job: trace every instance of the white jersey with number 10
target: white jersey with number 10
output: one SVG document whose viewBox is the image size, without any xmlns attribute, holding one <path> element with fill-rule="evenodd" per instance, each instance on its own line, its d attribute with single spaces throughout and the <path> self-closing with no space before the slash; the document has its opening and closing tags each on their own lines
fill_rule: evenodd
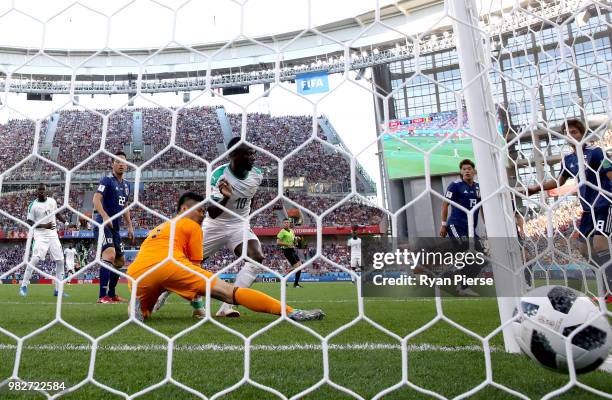
<svg viewBox="0 0 612 400">
<path fill-rule="evenodd" d="M 217 185 L 221 179 L 225 179 L 232 187 L 232 195 L 224 207 L 233 212 L 241 217 L 245 218 L 249 217 L 252 200 L 256 193 L 263 179 L 263 174 L 258 168 L 254 167 L 249 172 L 246 178 L 242 179 L 238 178 L 232 173 L 228 164 L 223 164 L 215 169 L 212 173 L 211 182 L 211 186 L 212 198 L 217 201 L 221 201 L 223 197 Z M 241 221 L 236 217 L 227 212 L 224 212 L 215 219 L 206 218 L 206 223 L 221 224 L 234 223 Z"/>
</svg>

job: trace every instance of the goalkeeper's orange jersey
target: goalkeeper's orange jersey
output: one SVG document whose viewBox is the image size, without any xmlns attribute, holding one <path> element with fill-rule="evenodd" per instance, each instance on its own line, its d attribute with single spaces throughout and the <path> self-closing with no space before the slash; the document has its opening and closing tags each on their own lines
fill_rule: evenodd
<svg viewBox="0 0 612 400">
<path fill-rule="evenodd" d="M 166 222 L 152 229 L 141 246 L 136 258 L 131 264 L 127 270 L 129 275 L 136 278 L 152 267 L 158 264 L 168 256 L 169 252 L 171 226 L 171 222 Z M 188 266 L 191 264 L 199 267 L 203 257 L 203 234 L 201 226 L 194 221 L 186 217 L 176 220 L 173 248 L 173 258 L 182 264 Z"/>
</svg>

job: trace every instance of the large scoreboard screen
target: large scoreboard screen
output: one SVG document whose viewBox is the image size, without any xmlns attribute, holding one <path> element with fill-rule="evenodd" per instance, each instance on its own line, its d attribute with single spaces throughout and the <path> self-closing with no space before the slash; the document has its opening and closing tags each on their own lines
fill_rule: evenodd
<svg viewBox="0 0 612 400">
<path fill-rule="evenodd" d="M 467 117 L 467 113 L 463 109 L 461 117 L 456 111 L 450 111 L 413 116 L 389 121 L 387 132 L 383 137 L 383 149 L 388 177 L 394 179 L 425 176 L 425 161 L 424 152 L 430 151 L 430 175 L 440 175 L 458 172 L 458 166 L 460 161 L 467 158 L 474 160 L 472 140 L 469 134 L 471 130 Z M 502 125 L 498 122 L 498 129 L 502 134 Z M 459 117 L 463 118 L 459 121 Z"/>
</svg>

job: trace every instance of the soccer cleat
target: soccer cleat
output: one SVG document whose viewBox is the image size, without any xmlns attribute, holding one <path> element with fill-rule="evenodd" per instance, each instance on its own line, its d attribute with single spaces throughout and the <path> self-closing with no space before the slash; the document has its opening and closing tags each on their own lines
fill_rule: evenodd
<svg viewBox="0 0 612 400">
<path fill-rule="evenodd" d="M 128 302 L 128 300 L 117 295 L 116 295 L 112 297 L 109 297 L 112 303 L 124 303 Z"/>
<path fill-rule="evenodd" d="M 163 291 L 159 296 L 153 308 L 153 313 L 154 313 L 160 310 L 165 304 L 171 293 L 170 291 Z"/>
<path fill-rule="evenodd" d="M 229 307 L 223 307 L 220 309 L 218 311 L 215 315 L 217 317 L 236 318 L 241 316 L 240 312 L 236 310 L 231 306 Z"/>
<path fill-rule="evenodd" d="M 310 310 L 302 310 L 296 309 L 287 315 L 292 320 L 299 322 L 316 320 L 320 320 L 324 318 L 326 314 L 322 310 L 318 309 Z"/>
<path fill-rule="evenodd" d="M 62 297 L 66 298 L 70 296 L 68 294 L 64 292 L 62 296 Z M 58 290 L 56 290 L 58 289 L 54 290 L 54 296 L 57 297 L 58 295 Z"/>
<path fill-rule="evenodd" d="M 21 286 L 19 290 L 19 295 L 23 297 L 26 297 L 28 293 L 28 289 L 27 286 Z"/>
<path fill-rule="evenodd" d="M 99 304 L 113 304 L 113 302 L 111 298 L 107 296 L 106 296 L 99 298 L 96 303 Z"/>
<path fill-rule="evenodd" d="M 457 292 L 459 296 L 474 297 L 478 297 L 481 295 L 468 287 L 464 288 L 458 287 L 457 290 Z"/>
<path fill-rule="evenodd" d="M 206 313 L 204 308 L 199 308 L 201 309 L 193 309 L 192 313 L 192 317 L 196 319 L 205 319 L 206 317 Z"/>
<path fill-rule="evenodd" d="M 145 318 L 144 315 L 142 312 L 141 303 L 140 299 L 136 298 L 135 301 L 135 316 L 134 314 L 135 319 L 143 323 Z M 128 314 L 129 314 L 131 310 L 129 306 L 128 307 Z"/>
<path fill-rule="evenodd" d="M 294 284 L 294 286 L 292 287 L 297 288 L 303 288 L 299 283 L 298 284 Z"/>
</svg>

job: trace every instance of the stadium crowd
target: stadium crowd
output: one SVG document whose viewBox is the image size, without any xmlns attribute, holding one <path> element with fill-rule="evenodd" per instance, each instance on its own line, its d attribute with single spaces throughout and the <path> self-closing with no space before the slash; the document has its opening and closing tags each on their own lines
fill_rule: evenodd
<svg viewBox="0 0 612 400">
<path fill-rule="evenodd" d="M 570 263 L 585 262 L 577 246 L 570 241 L 572 234 L 576 231 L 582 213 L 582 209 L 578 199 L 574 199 L 563 203 L 553 209 L 552 214 L 553 228 L 552 237 L 548 238 L 548 218 L 544 211 L 537 213 L 532 210 L 526 212 L 524 227 L 523 254 L 526 262 L 537 259 L 540 264 L 557 264 L 561 265 Z"/>
<path fill-rule="evenodd" d="M 247 141 L 270 152 L 280 158 L 285 157 L 305 142 L 311 137 L 313 128 L 313 121 L 311 116 L 285 116 L 273 117 L 267 114 L 254 113 L 246 116 L 246 137 Z M 324 145 L 318 141 L 312 141 L 285 160 L 283 173 L 285 178 L 296 177 L 303 177 L 310 182 L 329 182 L 344 183 L 346 188 L 350 188 L 350 160 L 332 145 Z M 228 119 L 234 135 L 240 135 L 242 124 L 242 114 L 227 114 Z M 274 172 L 277 165 L 276 161 L 258 151 L 255 164 L 271 168 Z M 327 141 L 327 137 L 319 127 L 316 136 L 323 141 Z M 359 179 L 357 183 L 359 191 L 364 189 L 363 183 Z"/>
<path fill-rule="evenodd" d="M 45 144 L 48 122 L 57 123 L 50 154 L 42 154 L 70 170 L 100 148 L 103 128 L 103 115 L 109 115 L 105 147 L 110 153 L 125 149 L 133 141 L 134 112 L 142 112 L 142 136 L 144 145 L 150 145 L 154 155 L 169 144 L 173 113 L 163 108 L 131 108 L 116 111 L 108 110 L 89 111 L 82 109 L 64 110 L 41 122 L 40 144 Z M 336 193 L 335 197 L 325 197 L 332 191 L 330 183 L 341 183 L 344 188 L 350 187 L 349 161 L 334 147 L 312 142 L 288 159 L 284 169 L 285 177 L 305 178 L 304 188 L 309 188 L 313 182 L 322 187 L 321 196 L 308 195 L 303 191 L 288 190 L 285 195 L 316 213 L 321 213 L 343 198 L 344 193 Z M 286 155 L 310 137 L 314 126 L 311 116 L 289 116 L 275 117 L 265 114 L 247 114 L 247 139 L 281 157 Z M 208 160 L 214 159 L 222 149 L 223 137 L 215 107 L 191 107 L 178 111 L 176 144 Z M 4 190 L 0 197 L 0 209 L 24 221 L 28 203 L 34 198 L 33 188 L 41 178 L 62 182 L 65 176 L 54 167 L 41 160 L 32 160 L 4 177 Z M 0 143 L 6 151 L 0 154 L 0 167 L 5 169 L 31 154 L 35 123 L 29 120 L 10 120 L 5 124 L 0 124 Z M 201 185 L 196 182 L 165 183 L 160 181 L 150 182 L 145 181 L 141 201 L 149 207 L 168 216 L 173 214 L 176 194 L 188 188 L 203 192 Z M 110 169 L 109 156 L 99 155 L 79 169 L 79 173 L 92 172 L 87 183 L 73 182 L 70 194 L 70 205 L 91 216 L 91 204 L 83 204 L 84 199 L 89 199 L 98 179 Z M 354 203 L 341 207 L 325 218 L 325 225 L 376 224 L 382 219 L 382 213 L 377 209 Z M 258 164 L 267 176 L 252 205 L 253 211 L 267 205 L 276 195 L 277 164 L 265 155 L 258 153 Z M 172 149 L 147 166 L 147 170 L 178 169 L 203 170 L 205 165 L 187 157 L 180 151 Z M 277 227 L 285 214 L 283 202 L 279 201 L 254 217 L 251 222 L 254 227 Z M 132 212 L 135 228 L 150 228 L 160 222 L 157 218 L 136 207 Z M 5 235 L 10 232 L 24 233 L 25 229 L 8 218 L 0 217 L 0 227 Z M 228 120 L 235 135 L 241 131 L 242 115 L 228 114 Z M 59 183 L 48 188 L 60 206 L 63 188 Z M 64 214 L 74 225 L 69 229 L 83 228 L 77 216 Z M 320 140 L 327 140 L 320 127 L 317 133 Z M 137 163 L 144 160 L 134 160 L 128 150 L 128 160 Z M 358 187 L 363 188 L 362 182 L 358 179 Z M 21 180 L 29 181 L 25 186 Z"/>
<path fill-rule="evenodd" d="M 153 155 L 166 148 L 170 142 L 172 119 L 172 112 L 162 108 L 129 108 L 116 111 L 106 110 L 60 110 L 50 154 L 45 154 L 48 158 L 69 169 L 73 168 L 100 148 L 103 128 L 103 115 L 109 115 L 105 149 L 111 152 L 127 149 L 132 140 L 134 112 L 142 112 L 142 139 L 145 146 L 150 145 Z M 265 114 L 248 114 L 247 119 L 247 140 L 282 158 L 309 139 L 313 128 L 311 116 L 289 116 L 275 117 Z M 315 141 L 310 143 L 289 158 L 284 166 L 284 177 L 303 177 L 311 183 L 342 182 L 346 188 L 350 187 L 350 164 L 348 158 L 334 146 Z M 209 107 L 191 107 L 182 109 L 177 114 L 176 145 L 209 161 L 217 157 L 223 149 L 223 136 L 215 108 Z M 0 166 L 5 169 L 29 155 L 32 148 L 31 139 L 34 135 L 34 122 L 27 120 L 11 120 L 6 124 L 0 125 L 0 143 L 7 151 L 0 155 Z M 165 154 L 150 165 L 149 169 L 179 169 L 202 170 L 206 165 L 195 162 L 179 150 Z M 38 179 L 43 175 L 47 178 L 53 177 L 64 180 L 58 169 L 40 160 L 29 166 L 24 166 L 10 174 L 9 181 L 25 178 Z M 104 155 L 99 155 L 80 168 L 78 172 L 95 171 L 108 171 L 110 158 Z M 277 162 L 259 151 L 256 164 L 276 177 L 277 171 Z M 241 133 L 242 115 L 228 114 L 228 120 L 235 135 Z M 45 143 L 47 120 L 42 120 L 40 142 Z M 134 159 L 134 155 L 128 151 L 128 160 L 137 163 L 144 160 Z M 323 141 L 328 140 L 319 127 L 318 138 Z M 363 183 L 358 178 L 358 190 L 364 189 Z"/>
<path fill-rule="evenodd" d="M 568 201 L 553 209 L 552 214 L 553 227 L 561 233 L 567 232 L 570 235 L 573 227 L 574 221 L 578 221 L 582 214 L 582 210 L 579 201 L 577 200 Z M 536 214 L 532 212 L 530 212 L 526 219 L 524 226 L 525 235 L 528 237 L 545 236 L 548 228 L 548 219 L 546 213 L 544 212 Z"/>
<path fill-rule="evenodd" d="M 59 148 L 57 162 L 69 169 L 73 168 L 100 148 L 101 144 L 103 125 L 103 118 L 95 112 L 78 110 L 64 110 L 59 113 L 59 118 L 52 145 Z M 131 142 L 132 122 L 132 113 L 127 111 L 120 111 L 109 116 L 105 147 L 111 153 L 124 149 L 122 144 Z M 107 156 L 98 156 L 80 169 L 85 170 L 102 170 L 108 167 Z M 97 110 L 101 114 L 108 114 L 111 110 Z"/>
<path fill-rule="evenodd" d="M 5 171 L 31 154 L 35 135 L 35 125 L 34 121 L 22 119 L 13 119 L 4 124 L 0 124 L 0 144 L 2 151 L 0 154 L 0 171 Z M 5 179 L 20 179 L 32 177 L 38 166 L 35 161 L 28 161 L 5 176 Z M 45 132 L 47 123 L 44 119 L 41 123 L 40 133 Z"/>
</svg>

